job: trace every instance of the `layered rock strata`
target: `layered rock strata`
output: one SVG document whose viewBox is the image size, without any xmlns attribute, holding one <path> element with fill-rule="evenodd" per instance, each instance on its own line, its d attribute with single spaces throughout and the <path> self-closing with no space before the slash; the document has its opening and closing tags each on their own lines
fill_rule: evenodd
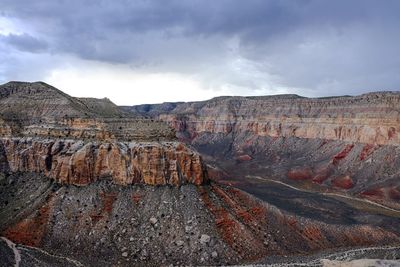
<svg viewBox="0 0 400 267">
<path fill-rule="evenodd" d="M 384 92 L 382 93 L 371 93 L 353 97 L 309 98 L 305 98 L 294 95 L 268 96 L 262 97 L 221 97 L 212 99 L 208 101 L 185 103 L 138 106 L 125 109 L 132 112 L 155 117 L 167 122 L 179 132 L 186 132 L 189 139 L 193 139 L 197 134 L 203 132 L 228 134 L 232 131 L 236 134 L 240 132 L 249 132 L 259 136 L 313 138 L 384 145 L 389 144 L 400 145 L 400 92 Z"/>
<path fill-rule="evenodd" d="M 0 138 L 2 157 L 2 165 L 3 171 L 16 172 L 32 172 L 41 173 L 61 183 L 80 185 L 86 185 L 99 179 L 106 178 L 112 179 L 115 183 L 124 185 L 140 183 L 154 185 L 178 185 L 189 183 L 199 185 L 204 183 L 207 179 L 207 174 L 200 155 L 178 142 L 149 142 L 145 143 L 129 142 L 87 142 L 80 140 L 72 140 L 29 138 Z"/>
<path fill-rule="evenodd" d="M 60 119 L 43 120 L 38 123 L 26 123 L 26 125 L 17 124 L 10 121 L 0 120 L 0 136 L 6 137 L 27 136 L 34 137 L 80 139 L 91 140 L 114 141 L 120 140 L 131 141 L 167 141 L 176 140 L 175 131 L 164 122 L 147 119 L 117 118 L 58 118 Z"/>
</svg>

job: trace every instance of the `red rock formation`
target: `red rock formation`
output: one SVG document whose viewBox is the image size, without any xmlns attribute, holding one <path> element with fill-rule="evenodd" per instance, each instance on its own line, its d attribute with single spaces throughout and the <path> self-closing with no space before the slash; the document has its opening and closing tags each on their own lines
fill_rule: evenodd
<svg viewBox="0 0 400 267">
<path fill-rule="evenodd" d="M 237 157 L 237 160 L 240 161 L 248 161 L 252 160 L 251 156 L 250 156 L 246 154 L 245 155 L 241 155 Z"/>
<path fill-rule="evenodd" d="M 361 192 L 361 194 L 362 196 L 378 198 L 382 199 L 383 198 L 384 198 L 385 193 L 383 188 L 373 188 L 375 189 L 371 189 Z"/>
<path fill-rule="evenodd" d="M 354 144 L 347 144 L 343 150 L 341 152 L 334 156 L 333 160 L 332 161 L 334 165 L 336 165 L 340 162 L 339 161 L 343 159 L 350 153 L 354 146 Z"/>
<path fill-rule="evenodd" d="M 332 180 L 332 184 L 337 187 L 344 189 L 349 189 L 353 187 L 354 185 L 354 183 L 352 179 L 349 175 L 347 175 L 343 176 L 337 177 Z"/>
<path fill-rule="evenodd" d="M 49 218 L 52 213 L 52 209 L 54 202 L 54 198 L 51 194 L 50 196 L 40 209 L 35 213 L 32 214 L 28 217 L 7 229 L 1 234 L 13 241 L 25 245 L 38 247 L 42 241 L 43 237 L 46 233 L 47 229 L 46 229 Z"/>
<path fill-rule="evenodd" d="M 369 156 L 372 154 L 375 149 L 375 146 L 370 144 L 365 144 L 367 145 L 364 145 L 363 149 L 360 154 L 359 157 L 360 160 L 364 160 Z"/>
<path fill-rule="evenodd" d="M 142 143 L 106 142 L 102 143 L 71 140 L 57 140 L 33 138 L 5 138 L 1 140 L 8 163 L 9 170 L 13 172 L 19 171 L 43 173 L 59 182 L 77 185 L 85 185 L 98 179 L 110 177 L 116 184 L 125 184 L 142 183 L 154 185 L 179 185 L 185 183 L 201 184 L 208 178 L 200 155 L 188 149 L 185 145 L 175 142 L 168 142 L 158 143 L 154 142 Z"/>
<path fill-rule="evenodd" d="M 312 178 L 313 176 L 312 170 L 310 168 L 306 167 L 304 168 L 297 168 L 289 171 L 287 175 L 289 179 L 296 180 L 307 180 Z"/>
<path fill-rule="evenodd" d="M 394 187 L 390 188 L 388 193 L 390 198 L 394 200 L 399 201 L 400 199 L 400 189 L 399 187 L 397 188 Z"/>
</svg>

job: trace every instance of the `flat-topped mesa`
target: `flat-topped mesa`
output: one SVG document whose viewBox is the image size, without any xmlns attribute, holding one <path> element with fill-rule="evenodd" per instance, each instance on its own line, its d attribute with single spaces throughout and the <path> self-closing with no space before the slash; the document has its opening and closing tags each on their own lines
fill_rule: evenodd
<svg viewBox="0 0 400 267">
<path fill-rule="evenodd" d="M 77 185 L 86 185 L 99 179 L 110 179 L 117 184 L 127 185 L 132 184 L 167 185 L 173 185 L 177 186 L 187 183 L 201 185 L 207 181 L 207 172 L 200 155 L 179 142 L 150 142 L 146 143 L 128 142 L 87 142 L 80 140 L 66 140 L 31 138 L 0 138 L 2 157 L 2 171 L 15 172 L 32 172 L 41 173 L 61 183 Z"/>
<path fill-rule="evenodd" d="M 400 92 L 380 92 L 351 97 L 307 98 L 291 95 L 256 97 L 221 97 L 202 102 L 180 103 L 165 105 L 146 106 L 146 110 L 141 106 L 124 108 L 130 111 L 144 115 L 149 115 L 167 122 L 176 129 L 178 133 L 184 133 L 191 138 L 202 132 L 227 134 L 231 132 L 237 133 L 248 132 L 260 136 L 313 138 L 365 143 L 383 145 L 400 145 Z"/>
</svg>

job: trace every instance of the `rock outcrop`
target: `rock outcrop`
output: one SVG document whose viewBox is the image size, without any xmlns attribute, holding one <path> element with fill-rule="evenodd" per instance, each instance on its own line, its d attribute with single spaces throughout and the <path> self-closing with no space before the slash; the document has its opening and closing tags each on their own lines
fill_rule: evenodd
<svg viewBox="0 0 400 267">
<path fill-rule="evenodd" d="M 107 99 L 79 98 L 72 97 L 47 84 L 40 82 L 31 83 L 19 82 L 11 82 L 0 86 L 0 143 L 2 156 L 1 171 L 14 172 L 32 172 L 41 173 L 61 183 L 80 185 L 86 185 L 99 179 L 110 178 L 116 183 L 125 185 L 138 183 L 156 185 L 178 185 L 189 183 L 200 185 L 207 181 L 207 173 L 201 158 L 197 152 L 176 141 L 175 131 L 164 122 L 152 119 L 147 119 L 139 115 L 131 116 Z"/>
<path fill-rule="evenodd" d="M 125 185 L 138 183 L 154 185 L 180 185 L 186 183 L 190 183 L 198 185 L 203 184 L 207 179 L 206 169 L 199 154 L 190 150 L 184 145 L 178 142 L 164 142 L 160 143 L 152 142 L 145 143 L 129 142 L 87 142 L 80 140 L 71 140 L 31 138 L 2 138 L 0 142 L 3 155 L 5 171 L 18 172 L 32 172 L 41 173 L 61 183 L 80 185 L 86 185 L 99 179 L 110 178 L 116 183 Z"/>
</svg>

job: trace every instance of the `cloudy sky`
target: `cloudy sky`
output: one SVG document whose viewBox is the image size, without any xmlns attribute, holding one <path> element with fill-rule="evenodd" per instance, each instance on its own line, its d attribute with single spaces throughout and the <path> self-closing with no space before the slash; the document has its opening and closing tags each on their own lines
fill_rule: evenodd
<svg viewBox="0 0 400 267">
<path fill-rule="evenodd" d="M 108 97 L 118 104 L 157 103 L 167 101 L 185 101 L 206 99 L 220 95 L 258 95 L 292 93 L 308 96 L 320 96 L 350 94 L 354 95 L 370 91 L 391 90 L 400 91 L 400 1 L 393 0 L 231 0 L 96 0 L 0 0 L 0 84 L 10 80 L 45 81 L 74 96 Z"/>
</svg>

